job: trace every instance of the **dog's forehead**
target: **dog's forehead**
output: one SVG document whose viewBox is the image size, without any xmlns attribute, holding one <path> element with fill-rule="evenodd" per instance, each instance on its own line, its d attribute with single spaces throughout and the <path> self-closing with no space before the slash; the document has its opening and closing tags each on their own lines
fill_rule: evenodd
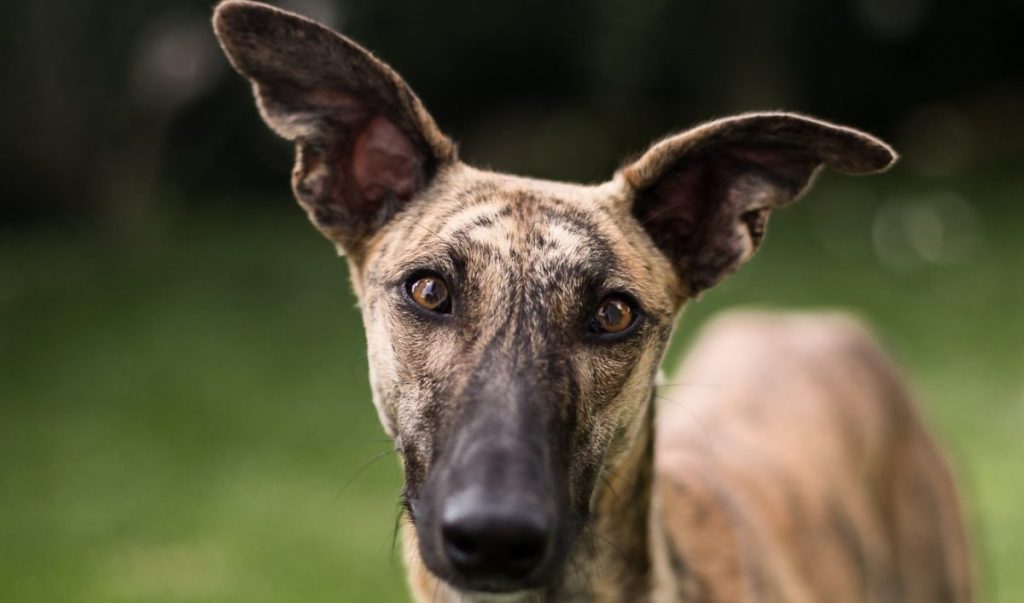
<svg viewBox="0 0 1024 603">
<path fill-rule="evenodd" d="M 630 215 L 626 188 L 617 179 L 598 185 L 582 185 L 517 177 L 462 166 L 439 176 L 422 197 L 385 228 L 373 246 L 368 262 L 379 280 L 391 282 L 413 269 L 462 262 L 464 271 L 478 279 L 514 278 L 524 282 L 556 279 L 601 281 L 605 287 L 626 289 L 657 303 L 668 303 L 666 290 L 672 275 Z"/>
<path fill-rule="evenodd" d="M 395 227 L 386 229 L 379 248 L 386 248 L 389 260 L 400 262 L 411 256 L 454 253 L 485 256 L 493 263 L 513 262 L 521 267 L 547 259 L 562 261 L 582 260 L 599 254 L 607 264 L 613 264 L 617 258 L 614 248 L 623 235 L 616 225 L 619 206 L 614 185 L 588 186 L 538 180 L 485 172 L 464 167 L 438 179 L 419 202 L 401 215 Z"/>
</svg>

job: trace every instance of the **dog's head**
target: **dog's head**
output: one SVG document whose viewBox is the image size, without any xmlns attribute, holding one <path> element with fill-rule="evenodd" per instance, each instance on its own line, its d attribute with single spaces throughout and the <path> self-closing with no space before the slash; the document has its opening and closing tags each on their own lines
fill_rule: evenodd
<svg viewBox="0 0 1024 603">
<path fill-rule="evenodd" d="M 406 474 L 405 498 L 423 563 L 435 575 L 462 591 L 513 592 L 543 587 L 557 577 L 586 523 L 603 470 L 627 450 L 645 423 L 654 377 L 682 302 L 721 280 L 751 256 L 761 241 L 769 212 L 796 199 L 823 165 L 848 173 L 867 173 L 886 168 L 895 157 L 886 145 L 860 132 L 792 114 L 751 114 L 712 122 L 662 140 L 601 186 L 580 186 L 519 178 L 474 169 L 458 161 L 455 149 L 399 75 L 353 42 L 309 20 L 264 5 L 233 0 L 218 7 L 215 29 L 233 65 L 252 82 L 262 116 L 276 132 L 297 144 L 293 191 L 315 226 L 347 255 L 366 326 L 375 403 L 385 430 L 396 440 Z"/>
</svg>

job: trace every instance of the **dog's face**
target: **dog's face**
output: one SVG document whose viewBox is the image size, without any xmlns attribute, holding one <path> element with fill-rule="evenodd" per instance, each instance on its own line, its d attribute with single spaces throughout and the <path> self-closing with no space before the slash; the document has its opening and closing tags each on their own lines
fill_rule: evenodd
<svg viewBox="0 0 1024 603">
<path fill-rule="evenodd" d="M 374 398 L 384 428 L 396 441 L 406 473 L 405 501 L 418 544 L 416 557 L 435 575 L 462 592 L 517 592 L 545 587 L 557 580 L 587 523 L 603 471 L 627 450 L 647 421 L 653 381 L 679 308 L 686 300 L 721 280 L 749 258 L 760 243 L 769 211 L 796 199 L 824 164 L 847 173 L 867 173 L 887 167 L 895 157 L 887 146 L 863 133 L 791 114 L 754 114 L 713 122 L 661 141 L 601 186 L 580 186 L 539 181 L 480 171 L 465 165 L 406 84 L 393 71 L 352 42 L 309 20 L 260 4 L 236 1 L 221 4 L 214 19 L 217 33 L 234 66 L 253 83 L 261 113 L 271 127 L 298 145 L 293 190 L 315 225 L 347 254 L 367 331 Z"/>
<path fill-rule="evenodd" d="M 538 182 L 481 172 L 457 164 L 437 176 L 428 196 L 413 203 L 373 240 L 357 273 L 368 336 L 373 388 L 384 425 L 397 441 L 405 465 L 407 506 L 418 533 L 421 556 L 432 572 L 467 590 L 503 591 L 543 586 L 557 573 L 586 521 L 601 468 L 630 441 L 641 423 L 678 300 L 673 270 L 632 219 L 619 186 L 583 187 Z"/>
</svg>

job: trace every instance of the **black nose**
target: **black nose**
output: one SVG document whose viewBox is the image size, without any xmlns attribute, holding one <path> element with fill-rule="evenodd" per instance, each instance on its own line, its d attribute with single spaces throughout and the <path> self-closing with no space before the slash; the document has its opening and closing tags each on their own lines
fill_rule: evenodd
<svg viewBox="0 0 1024 603">
<path fill-rule="evenodd" d="M 529 497 L 514 495 L 503 496 L 499 493 L 488 493 L 476 489 L 450 498 L 444 507 L 441 524 L 444 552 L 452 567 L 467 581 L 486 587 L 524 579 L 537 572 L 549 557 L 551 521 L 543 505 Z"/>
</svg>

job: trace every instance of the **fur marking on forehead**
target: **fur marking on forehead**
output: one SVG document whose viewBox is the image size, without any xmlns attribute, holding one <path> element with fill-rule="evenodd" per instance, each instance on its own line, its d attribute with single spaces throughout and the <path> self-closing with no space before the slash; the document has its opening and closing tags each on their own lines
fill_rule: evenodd
<svg viewBox="0 0 1024 603">
<path fill-rule="evenodd" d="M 455 217 L 440 233 L 441 239 L 450 240 L 457 246 L 461 241 L 468 241 L 487 247 L 505 258 L 515 252 L 534 259 L 553 259 L 577 258 L 604 240 L 595 225 L 583 224 L 588 227 L 582 229 L 578 221 L 570 223 L 567 216 L 555 211 L 541 212 L 525 206 L 517 211 L 501 211 L 509 205 L 500 203 L 487 203 L 469 208 Z"/>
<path fill-rule="evenodd" d="M 570 186 L 555 186 L 526 179 L 488 178 L 450 188 L 443 197 L 445 201 L 435 202 L 429 211 L 420 211 L 409 216 L 409 220 L 416 223 L 418 232 L 410 229 L 396 242 L 407 249 L 436 249 L 438 244 L 447 245 L 451 251 L 464 251 L 470 246 L 506 258 L 516 255 L 520 260 L 561 259 L 583 259 L 597 250 L 606 255 L 610 240 L 617 239 L 618 231 L 603 205 L 594 195 L 594 187 Z"/>
</svg>

